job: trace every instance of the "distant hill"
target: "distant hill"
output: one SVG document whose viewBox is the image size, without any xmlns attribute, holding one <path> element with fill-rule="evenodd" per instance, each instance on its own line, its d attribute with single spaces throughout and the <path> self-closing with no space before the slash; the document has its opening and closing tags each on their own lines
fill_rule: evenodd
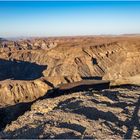
<svg viewBox="0 0 140 140">
<path fill-rule="evenodd" d="M 122 36 L 131 36 L 129 37 L 134 36 L 140 36 L 140 34 L 122 34 Z"/>
<path fill-rule="evenodd" d="M 0 38 L 0 42 L 7 41 L 6 39 L 2 38 Z"/>
</svg>

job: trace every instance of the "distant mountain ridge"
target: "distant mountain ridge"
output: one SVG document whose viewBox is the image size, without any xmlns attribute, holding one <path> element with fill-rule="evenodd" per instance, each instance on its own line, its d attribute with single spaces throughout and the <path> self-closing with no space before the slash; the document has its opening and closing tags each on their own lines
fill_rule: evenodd
<svg viewBox="0 0 140 140">
<path fill-rule="evenodd" d="M 2 38 L 0 38 L 0 42 L 7 41 L 6 39 Z"/>
</svg>

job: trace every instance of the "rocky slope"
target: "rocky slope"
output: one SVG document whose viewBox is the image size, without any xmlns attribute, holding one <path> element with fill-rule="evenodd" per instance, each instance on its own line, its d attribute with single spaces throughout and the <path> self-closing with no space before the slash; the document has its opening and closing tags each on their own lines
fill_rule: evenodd
<svg viewBox="0 0 140 140">
<path fill-rule="evenodd" d="M 140 127 L 138 122 L 139 104 L 139 88 L 123 88 L 109 89 L 105 91 L 95 92 L 90 90 L 86 92 L 73 93 L 69 92 L 71 94 L 62 96 L 56 91 L 54 95 L 54 89 L 65 83 L 71 83 L 83 80 L 89 80 L 98 79 L 109 80 L 111 86 L 130 85 L 140 85 L 140 60 L 140 36 L 118 36 L 114 37 L 96 36 L 92 37 L 71 37 L 49 38 L 35 38 L 13 41 L 0 41 L 0 123 L 1 132 L 0 137 L 3 138 L 29 138 L 97 138 L 102 139 L 107 137 L 116 139 L 127 138 L 140 138 L 139 133 Z M 29 110 L 32 110 L 26 113 L 24 113 Z M 66 121 L 71 120 L 72 122 Z"/>
<path fill-rule="evenodd" d="M 140 138 L 140 125 L 139 123 L 140 113 L 139 109 L 140 105 L 140 100 L 139 87 L 129 87 L 129 89 L 125 87 L 126 88 L 119 88 L 111 89 L 100 91 L 95 91 L 72 93 L 67 95 L 63 95 L 58 97 L 39 100 L 31 106 L 31 110 L 26 112 L 25 114 L 21 116 L 15 121 L 14 121 L 9 125 L 0 133 L 0 137 L 8 139 L 9 138 L 19 139 L 20 138 L 54 138 L 69 139 L 67 138 L 73 139 L 78 138 L 83 139 L 107 139 L 105 138 L 112 139 L 131 139 Z"/>
</svg>

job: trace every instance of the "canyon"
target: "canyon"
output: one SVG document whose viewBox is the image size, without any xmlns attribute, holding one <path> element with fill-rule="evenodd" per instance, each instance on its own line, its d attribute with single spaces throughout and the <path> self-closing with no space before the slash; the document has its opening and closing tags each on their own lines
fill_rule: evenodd
<svg viewBox="0 0 140 140">
<path fill-rule="evenodd" d="M 1 127 L 0 138 L 81 138 L 92 138 L 102 139 L 109 138 L 113 139 L 134 138 L 140 138 L 140 113 L 139 109 L 140 103 L 140 87 L 140 36 L 132 35 L 122 35 L 120 36 L 89 36 L 63 37 L 33 38 L 12 40 L 4 39 L 0 39 L 0 115 Z M 101 83 L 105 86 L 100 86 L 96 90 L 97 83 Z M 63 93 L 65 89 L 67 93 Z M 89 84 L 88 88 L 85 86 Z"/>
</svg>

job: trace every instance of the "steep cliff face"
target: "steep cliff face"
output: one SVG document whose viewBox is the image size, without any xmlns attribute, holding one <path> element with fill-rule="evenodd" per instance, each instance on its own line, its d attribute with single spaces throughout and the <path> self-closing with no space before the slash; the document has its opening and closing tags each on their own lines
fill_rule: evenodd
<svg viewBox="0 0 140 140">
<path fill-rule="evenodd" d="M 12 50 L 16 48 L 12 47 L 10 51 L 10 47 L 8 48 L 2 48 L 1 51 L 1 58 L 9 60 L 14 60 L 32 62 L 36 63 L 40 65 L 46 65 L 47 67 L 43 72 L 44 76 L 59 76 L 57 75 L 68 76 L 82 77 L 91 76 L 101 76 L 106 78 L 104 79 L 112 79 L 110 80 L 121 78 L 121 77 L 132 76 L 139 73 L 139 63 L 137 60 L 139 59 L 139 55 L 140 47 L 139 39 L 132 40 L 131 37 L 128 41 L 127 37 L 125 40 L 122 40 L 116 39 L 116 41 L 104 42 L 106 43 L 98 44 L 94 43 L 93 45 L 89 45 L 90 41 L 86 43 L 83 40 L 82 44 L 79 40 L 79 44 L 76 46 L 70 46 L 70 43 L 62 44 L 58 44 L 58 46 L 52 47 L 48 50 L 39 49 L 35 50 L 28 50 L 28 47 L 24 50 Z M 31 45 L 33 48 L 33 41 Z M 86 44 L 84 45 L 83 46 L 83 42 Z M 47 47 L 47 42 L 46 44 L 46 49 Z M 45 49 L 45 45 L 44 43 L 44 47 Z"/>
<path fill-rule="evenodd" d="M 33 83 L 42 77 L 47 78 L 51 80 L 55 79 L 59 83 L 65 83 L 69 82 L 78 81 L 82 79 L 89 79 L 102 78 L 106 80 L 111 80 L 111 84 L 124 84 L 131 83 L 132 77 L 138 80 L 133 80 L 133 84 L 140 84 L 140 79 L 135 75 L 139 75 L 140 71 L 139 64 L 140 66 L 140 61 L 138 61 L 140 57 L 140 37 L 118 37 L 114 38 L 108 37 L 90 37 L 76 38 L 71 38 L 63 39 L 65 38 L 39 39 L 35 39 L 15 41 L 6 41 L 3 47 L 0 48 L 0 80 L 12 79 L 7 83 L 12 82 L 14 88 L 16 84 L 15 80 L 19 80 L 20 86 L 24 88 L 23 93 L 34 94 L 35 98 L 37 93 L 33 91 L 41 92 L 40 93 L 41 96 L 47 92 L 47 88 L 45 88 L 42 94 L 41 89 Z M 10 87 L 8 91 L 3 98 L 7 98 L 10 96 L 13 101 L 15 96 L 15 100 L 24 101 L 20 99 L 17 99 L 16 94 L 18 94 L 22 97 L 23 95 L 19 93 L 21 92 L 13 91 Z M 32 85 L 31 88 L 26 88 L 27 84 Z M 7 94 L 10 90 L 12 97 Z M 45 83 L 47 87 L 48 85 Z M 26 96 L 25 94 L 24 100 Z"/>
<path fill-rule="evenodd" d="M 47 92 L 63 82 L 63 83 L 67 83 L 67 80 L 63 77 L 57 76 L 59 77 L 50 77 L 42 78 L 34 80 L 8 80 L 0 81 L 0 107 L 3 107 L 9 105 L 13 105 L 22 102 L 30 102 L 35 100 L 47 94 Z"/>
<path fill-rule="evenodd" d="M 47 90 L 49 90 L 50 87 L 42 81 L 41 80 L 29 81 L 19 81 L 5 80 L 7 81 L 0 82 L 0 103 L 3 104 L 15 104 L 21 102 L 29 102 L 34 100 L 45 94 Z"/>
</svg>

